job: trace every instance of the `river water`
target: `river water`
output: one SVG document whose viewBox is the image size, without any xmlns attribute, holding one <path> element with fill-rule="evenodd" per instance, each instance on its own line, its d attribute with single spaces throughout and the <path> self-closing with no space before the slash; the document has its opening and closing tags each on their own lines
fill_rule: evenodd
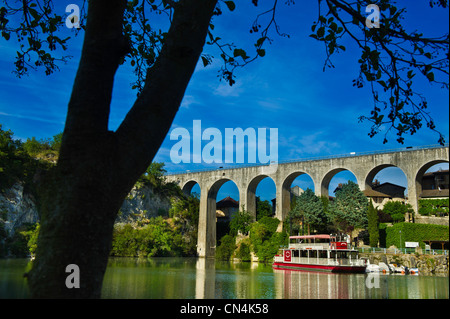
<svg viewBox="0 0 450 319">
<path fill-rule="evenodd" d="M 337 274 L 314 272 L 275 270 L 269 265 L 254 263 L 231 263 L 193 258 L 157 258 L 147 259 L 125 258 L 111 258 L 105 275 L 102 294 L 102 298 L 165 299 L 239 299 L 243 298 L 250 299 L 449 299 L 449 277 L 445 276 L 362 274 Z M 23 275 L 29 265 L 28 259 L 0 259 L 0 298 L 27 298 L 29 294 Z"/>
</svg>

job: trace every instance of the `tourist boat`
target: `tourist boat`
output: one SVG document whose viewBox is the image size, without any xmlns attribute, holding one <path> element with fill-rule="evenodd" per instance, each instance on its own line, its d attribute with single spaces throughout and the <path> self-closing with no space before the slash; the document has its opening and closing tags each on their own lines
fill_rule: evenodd
<svg viewBox="0 0 450 319">
<path fill-rule="evenodd" d="M 280 253 L 274 257 L 273 268 L 278 269 L 305 270 L 335 272 L 365 273 L 367 260 L 359 259 L 357 250 L 349 248 L 349 245 L 346 240 L 342 240 L 335 235 L 323 234 L 319 235 L 291 236 L 288 248 L 281 249 Z"/>
</svg>

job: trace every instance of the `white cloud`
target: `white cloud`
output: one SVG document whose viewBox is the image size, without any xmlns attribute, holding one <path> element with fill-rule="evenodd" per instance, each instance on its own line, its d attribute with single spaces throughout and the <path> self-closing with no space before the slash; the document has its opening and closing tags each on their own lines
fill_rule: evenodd
<svg viewBox="0 0 450 319">
<path fill-rule="evenodd" d="M 288 156 L 293 159 L 296 157 L 301 157 L 306 155 L 311 156 L 317 155 L 336 154 L 336 150 L 341 148 L 340 147 L 339 143 L 335 142 L 327 141 L 324 136 L 324 132 L 318 132 L 307 135 L 300 136 L 296 135 L 292 135 L 288 138 L 282 138 L 281 142 L 283 146 L 287 148 L 289 152 Z"/>
<path fill-rule="evenodd" d="M 198 102 L 193 95 L 185 95 L 183 99 L 180 107 L 182 108 L 189 109 L 190 106 L 195 103 L 199 103 Z"/>
<path fill-rule="evenodd" d="M 226 97 L 237 97 L 241 94 L 243 90 L 240 84 L 242 82 L 239 82 L 231 86 L 227 83 L 222 81 L 218 85 L 213 92 L 214 96 L 215 95 Z"/>
</svg>

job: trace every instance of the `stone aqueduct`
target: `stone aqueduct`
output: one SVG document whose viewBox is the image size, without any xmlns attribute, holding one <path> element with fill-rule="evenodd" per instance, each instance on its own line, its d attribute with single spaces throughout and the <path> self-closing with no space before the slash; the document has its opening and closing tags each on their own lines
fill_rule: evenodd
<svg viewBox="0 0 450 319">
<path fill-rule="evenodd" d="M 409 148 L 390 151 L 352 154 L 343 156 L 304 160 L 295 162 L 281 163 L 277 165 L 255 166 L 182 173 L 166 176 L 166 181 L 177 183 L 185 193 L 189 193 L 194 185 L 198 183 L 201 191 L 197 249 L 199 257 L 211 257 L 215 255 L 216 237 L 216 196 L 221 186 L 228 181 L 233 181 L 239 189 L 239 205 L 255 216 L 256 212 L 256 188 L 262 179 L 269 177 L 273 180 L 276 186 L 276 217 L 283 221 L 290 209 L 290 187 L 295 178 L 303 174 L 307 174 L 313 179 L 316 196 L 327 195 L 329 184 L 334 175 L 342 171 L 347 170 L 353 173 L 361 190 L 370 189 L 374 178 L 378 172 L 387 167 L 398 167 L 403 171 L 407 179 L 408 201 L 418 213 L 418 203 L 422 190 L 421 184 L 423 175 L 429 168 L 436 164 L 449 162 L 449 149 L 448 144 L 444 146 L 436 146 Z"/>
</svg>

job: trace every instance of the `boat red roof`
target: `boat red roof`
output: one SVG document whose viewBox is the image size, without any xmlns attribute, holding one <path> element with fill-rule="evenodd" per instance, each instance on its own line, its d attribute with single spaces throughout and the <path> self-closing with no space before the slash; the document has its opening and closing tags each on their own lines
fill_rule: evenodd
<svg viewBox="0 0 450 319">
<path fill-rule="evenodd" d="M 330 235 L 326 234 L 321 234 L 317 235 L 310 235 L 294 236 L 290 236 L 290 239 L 330 239 Z"/>
</svg>

